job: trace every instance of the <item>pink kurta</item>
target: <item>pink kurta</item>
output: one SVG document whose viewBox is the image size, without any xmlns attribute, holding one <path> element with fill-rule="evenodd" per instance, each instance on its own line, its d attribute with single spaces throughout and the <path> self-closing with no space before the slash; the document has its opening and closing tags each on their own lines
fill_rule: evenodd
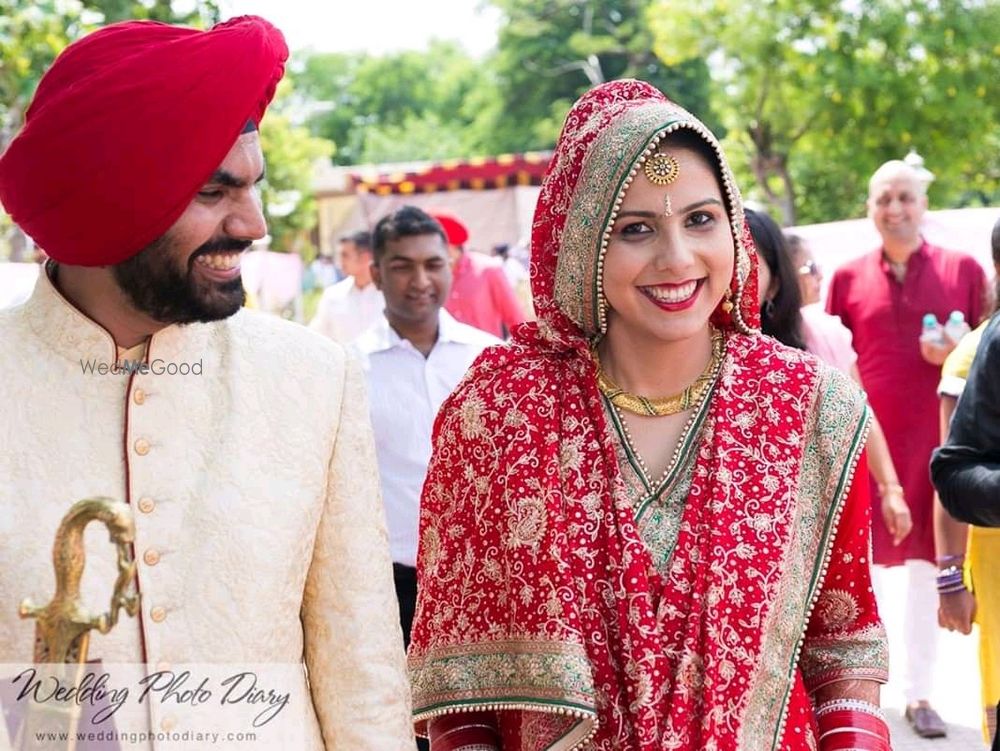
<svg viewBox="0 0 1000 751">
<path fill-rule="evenodd" d="M 945 250 L 925 242 L 910 256 L 904 283 L 897 282 L 880 248 L 838 269 L 830 283 L 827 307 L 852 333 L 860 374 L 871 404 L 886 435 L 890 452 L 913 517 L 913 532 L 896 548 L 883 524 L 873 524 L 874 562 L 893 566 L 909 559 L 934 560 L 932 512 L 933 492 L 928 469 L 931 452 L 939 443 L 938 401 L 936 391 L 941 369 L 928 363 L 920 356 L 919 343 L 923 316 L 930 311 L 943 322 L 953 310 L 960 310 L 973 326 L 982 317 L 986 279 L 982 267 L 968 254 Z M 872 503 L 879 504 L 880 496 L 873 486 Z"/>
<path fill-rule="evenodd" d="M 474 252 L 465 251 L 455 265 L 453 285 L 445 309 L 458 321 L 500 337 L 510 332 L 516 324 L 524 322 L 526 318 L 498 259 Z"/>
</svg>

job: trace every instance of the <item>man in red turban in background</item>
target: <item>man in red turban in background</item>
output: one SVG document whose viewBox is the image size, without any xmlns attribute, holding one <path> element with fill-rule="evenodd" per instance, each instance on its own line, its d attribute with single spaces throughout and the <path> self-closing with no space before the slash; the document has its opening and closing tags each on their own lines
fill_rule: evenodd
<svg viewBox="0 0 1000 751">
<path fill-rule="evenodd" d="M 453 273 L 453 285 L 444 308 L 458 321 L 500 337 L 508 336 L 514 326 L 527 320 L 524 313 L 498 259 L 479 253 L 466 251 L 464 247 L 470 237 L 467 228 L 460 220 L 450 214 L 432 210 L 431 215 L 442 226 L 446 235 Z"/>
<path fill-rule="evenodd" d="M 340 346 L 277 318 L 242 310 L 241 256 L 266 230 L 256 186 L 265 173 L 257 127 L 282 76 L 288 51 L 281 33 L 263 19 L 248 15 L 204 31 L 143 21 L 110 25 L 67 47 L 42 79 L 20 133 L 0 159 L 0 202 L 50 258 L 28 302 L 1 312 L 0 404 L 0 524 L 5 542 L 0 548 L 0 663 L 27 663 L 32 659 L 34 625 L 15 617 L 15 597 L 45 602 L 52 596 L 51 542 L 63 515 L 76 500 L 100 495 L 129 502 L 134 514 L 139 612 L 104 635 L 91 632 L 90 655 L 106 663 L 146 663 L 157 671 L 180 671 L 183 664 L 223 664 L 242 671 L 261 665 L 292 666 L 282 676 L 257 670 L 262 696 L 289 696 L 274 715 L 282 721 L 252 729 L 259 741 L 239 748 L 412 749 L 408 688 L 362 373 Z M 104 602 L 117 571 L 106 536 L 90 534 L 83 594 L 86 603 Z M 210 732 L 213 714 L 176 700 L 148 704 L 152 731 Z"/>
</svg>

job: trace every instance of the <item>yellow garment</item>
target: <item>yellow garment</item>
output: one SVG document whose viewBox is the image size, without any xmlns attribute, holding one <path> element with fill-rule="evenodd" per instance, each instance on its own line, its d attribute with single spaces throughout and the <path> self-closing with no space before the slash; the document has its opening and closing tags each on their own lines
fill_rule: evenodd
<svg viewBox="0 0 1000 751">
<path fill-rule="evenodd" d="M 982 686 L 981 695 L 984 711 L 983 730 L 987 743 L 991 742 L 995 728 L 995 710 L 1000 698 L 1000 568 L 996 564 L 1000 559 L 1000 529 L 983 528 L 970 525 L 965 568 L 967 585 L 976 597 L 976 622 L 979 627 L 979 659 Z M 984 330 L 988 320 L 963 338 L 943 364 L 939 394 L 957 396 L 961 394 Z"/>
<path fill-rule="evenodd" d="M 938 394 L 956 397 L 960 396 L 982 336 L 989 319 L 978 327 L 963 337 L 953 351 L 949 354 L 942 367 L 942 377 L 938 387 Z"/>
<path fill-rule="evenodd" d="M 981 679 L 981 697 L 984 710 L 983 723 L 984 737 L 988 743 L 992 739 L 996 722 L 995 711 L 1000 698 L 1000 568 L 996 565 L 1000 557 L 1000 529 L 970 526 L 966 567 L 967 581 L 976 598 L 976 612 L 975 621 L 979 627 L 979 656 Z"/>
</svg>

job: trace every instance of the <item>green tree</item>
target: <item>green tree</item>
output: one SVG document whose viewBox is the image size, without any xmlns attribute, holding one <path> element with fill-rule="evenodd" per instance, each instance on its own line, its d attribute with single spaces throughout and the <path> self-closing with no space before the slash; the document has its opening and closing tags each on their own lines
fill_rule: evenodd
<svg viewBox="0 0 1000 751">
<path fill-rule="evenodd" d="M 597 83 L 632 76 L 648 81 L 683 106 L 699 114 L 711 127 L 719 125 L 709 107 L 709 79 L 706 64 L 694 56 L 666 66 L 653 52 L 653 40 L 646 17 L 652 0 L 491 0 L 503 15 L 495 63 L 499 94 L 493 105 L 492 147 L 500 152 L 552 148 L 567 110 L 579 96 Z"/>
<path fill-rule="evenodd" d="M 102 24 L 132 19 L 146 19 L 170 23 L 190 25 L 199 28 L 206 28 L 218 22 L 221 16 L 217 0 L 199 0 L 184 2 L 175 2 L 175 0 L 83 0 L 83 6 L 100 14 Z"/>
<path fill-rule="evenodd" d="M 82 6 L 51 0 L 32 2 L 25 0 L 0 0 L 0 153 L 4 149 L 20 126 L 25 110 L 43 71 L 72 38 L 81 34 L 85 28 L 81 20 Z"/>
<path fill-rule="evenodd" d="M 261 123 L 260 138 L 266 161 L 266 176 L 261 185 L 261 201 L 272 239 L 271 245 L 274 250 L 297 252 L 306 257 L 314 256 L 315 250 L 311 245 L 310 234 L 318 222 L 311 184 L 317 162 L 330 157 L 334 150 L 333 144 L 326 140 L 312 136 L 304 126 L 294 126 L 282 109 L 291 97 L 291 83 L 286 79 L 280 84 L 275 102 Z"/>
<path fill-rule="evenodd" d="M 337 147 L 334 161 L 339 164 L 355 164 L 367 161 L 427 159 L 470 156 L 479 151 L 482 129 L 476 125 L 481 119 L 481 110 L 476 104 L 491 84 L 488 71 L 453 42 L 433 42 L 426 52 L 406 51 L 376 57 L 357 54 L 314 54 L 297 63 L 294 75 L 300 108 L 308 113 L 307 122 L 313 133 L 334 142 Z M 443 137 L 437 141 L 432 136 L 436 129 Z"/>
<path fill-rule="evenodd" d="M 860 213 L 868 176 L 880 163 L 916 147 L 938 178 L 931 190 L 935 205 L 962 205 L 1000 200 L 1000 154 L 996 151 L 998 104 L 1000 100 L 1000 52 L 995 31 L 1000 25 L 1000 4 L 987 0 L 940 0 L 931 4 L 907 0 L 860 0 L 856 2 L 788 0 L 659 0 L 648 13 L 658 55 L 670 65 L 689 60 L 711 61 L 714 104 L 729 132 L 727 147 L 737 172 L 751 195 L 768 203 L 787 224 L 833 220 Z"/>
<path fill-rule="evenodd" d="M 451 42 L 434 42 L 425 52 L 403 52 L 374 57 L 356 54 L 314 54 L 299 62 L 296 83 L 304 108 L 313 110 L 308 122 L 312 132 L 336 142 L 335 160 L 338 164 L 452 158 L 552 148 L 570 104 L 596 82 L 631 76 L 648 80 L 713 124 L 718 125 L 708 107 L 708 69 L 700 59 L 666 67 L 655 55 L 644 15 L 652 0 L 491 0 L 503 13 L 497 51 L 479 62 Z"/>
</svg>

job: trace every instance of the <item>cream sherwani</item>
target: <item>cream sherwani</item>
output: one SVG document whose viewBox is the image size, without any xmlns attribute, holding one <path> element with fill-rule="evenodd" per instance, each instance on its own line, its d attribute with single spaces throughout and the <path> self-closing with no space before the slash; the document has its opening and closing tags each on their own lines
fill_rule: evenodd
<svg viewBox="0 0 1000 751">
<path fill-rule="evenodd" d="M 137 619 L 125 616 L 107 637 L 93 632 L 89 654 L 106 662 L 146 662 L 157 667 L 188 663 L 305 663 L 296 678 L 313 699 L 304 711 L 305 749 L 412 750 L 408 686 L 362 374 L 342 348 L 292 323 L 246 311 L 220 322 L 167 327 L 151 338 L 146 358 L 163 368 L 200 363 L 200 375 L 159 374 L 108 375 L 86 372 L 86 363 L 113 363 L 117 352 L 111 336 L 68 304 L 43 273 L 29 302 L 0 313 L 0 581 L 0 662 L 30 662 L 34 624 L 17 618 L 16 605 L 24 595 L 46 603 L 54 593 L 50 545 L 61 518 L 75 500 L 100 495 L 128 501 L 134 510 L 141 610 Z M 95 522 L 88 528 L 84 597 L 91 609 L 106 609 L 116 568 L 106 530 Z M 174 722 L 158 710 L 151 710 L 154 729 Z"/>
</svg>

